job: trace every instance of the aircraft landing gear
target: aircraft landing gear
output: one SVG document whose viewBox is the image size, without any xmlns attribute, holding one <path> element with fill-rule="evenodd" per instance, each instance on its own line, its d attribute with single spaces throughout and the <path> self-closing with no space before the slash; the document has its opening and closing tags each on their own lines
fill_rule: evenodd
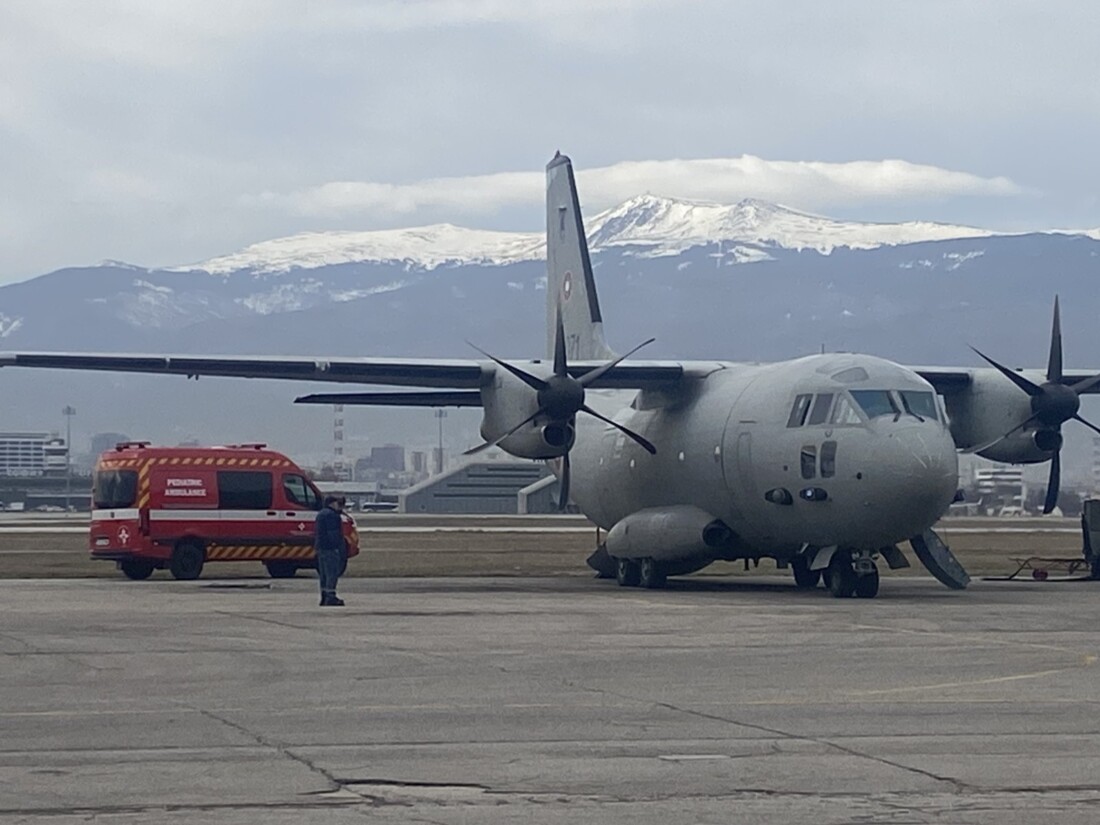
<svg viewBox="0 0 1100 825">
<path fill-rule="evenodd" d="M 641 573 L 640 566 L 637 561 L 631 559 L 617 558 L 616 578 L 619 585 L 625 587 L 637 587 L 640 583 Z"/>
<path fill-rule="evenodd" d="M 648 589 L 663 589 L 667 584 L 667 573 L 665 567 L 659 562 L 647 557 L 639 561 L 639 585 Z"/>
<path fill-rule="evenodd" d="M 838 550 L 834 554 L 825 572 L 826 585 L 833 596 L 839 598 L 847 598 L 854 595 L 859 598 L 873 598 L 878 595 L 880 581 L 878 568 L 869 556 L 862 555 L 854 561 L 850 551 Z"/>
<path fill-rule="evenodd" d="M 833 555 L 828 566 L 825 571 L 825 579 L 826 585 L 832 595 L 837 598 L 847 598 L 852 596 L 856 588 L 857 578 L 852 563 L 851 554 L 847 551 L 837 550 Z"/>
<path fill-rule="evenodd" d="M 879 571 L 872 561 L 871 571 L 858 576 L 856 581 L 855 594 L 856 598 L 873 598 L 878 595 L 879 587 Z"/>
<path fill-rule="evenodd" d="M 796 585 L 800 589 L 811 589 L 816 588 L 820 581 L 822 576 L 822 570 L 810 570 L 810 558 L 804 555 L 794 556 L 790 563 Z"/>
</svg>

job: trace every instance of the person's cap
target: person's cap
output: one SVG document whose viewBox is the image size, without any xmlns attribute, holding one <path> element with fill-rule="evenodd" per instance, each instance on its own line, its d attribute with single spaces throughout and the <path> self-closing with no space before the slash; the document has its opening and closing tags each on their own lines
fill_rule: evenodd
<svg viewBox="0 0 1100 825">
<path fill-rule="evenodd" d="M 334 495 L 330 494 L 324 497 L 323 503 L 325 507 L 332 505 L 332 504 L 341 502 L 341 497 Z"/>
</svg>

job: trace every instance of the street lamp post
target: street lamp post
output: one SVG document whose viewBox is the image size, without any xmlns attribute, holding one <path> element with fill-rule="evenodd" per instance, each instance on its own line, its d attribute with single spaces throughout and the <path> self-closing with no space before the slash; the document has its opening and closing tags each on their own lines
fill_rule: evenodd
<svg viewBox="0 0 1100 825">
<path fill-rule="evenodd" d="M 438 442 L 437 465 L 437 474 L 442 474 L 444 466 L 443 439 L 443 421 L 447 416 L 447 411 L 443 409 L 436 409 L 434 415 L 438 422 Z"/>
<path fill-rule="evenodd" d="M 71 422 L 72 418 L 76 413 L 76 409 L 70 405 L 66 405 L 62 412 L 66 419 L 66 473 L 65 496 L 65 511 L 67 514 L 70 510 L 71 486 Z"/>
</svg>

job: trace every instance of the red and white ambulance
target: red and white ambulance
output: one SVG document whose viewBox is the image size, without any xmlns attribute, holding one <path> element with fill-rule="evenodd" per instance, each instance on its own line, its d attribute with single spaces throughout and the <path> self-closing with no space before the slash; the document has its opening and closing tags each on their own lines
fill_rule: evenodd
<svg viewBox="0 0 1100 825">
<path fill-rule="evenodd" d="M 314 520 L 323 498 L 303 470 L 287 457 L 258 443 L 220 447 L 152 447 L 146 442 L 126 442 L 99 456 L 94 473 L 90 549 L 92 559 L 113 560 L 127 577 L 137 580 L 148 578 L 155 569 L 167 568 L 176 579 L 196 579 L 208 561 L 262 561 L 273 578 L 290 577 L 300 568 L 316 567 L 313 545 Z M 359 539 L 352 517 L 343 515 L 349 557 L 359 553 Z"/>
</svg>

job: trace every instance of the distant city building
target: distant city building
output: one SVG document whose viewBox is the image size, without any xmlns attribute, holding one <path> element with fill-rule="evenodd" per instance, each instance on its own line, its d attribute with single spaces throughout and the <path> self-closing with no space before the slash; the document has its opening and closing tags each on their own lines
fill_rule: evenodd
<svg viewBox="0 0 1100 825">
<path fill-rule="evenodd" d="M 117 444 L 127 442 L 131 440 L 128 435 L 112 432 L 105 432 L 94 435 L 91 439 L 91 452 L 94 457 L 98 457 L 101 454 L 115 448 Z"/>
<path fill-rule="evenodd" d="M 0 476 L 13 477 L 40 477 L 45 476 L 64 477 L 67 463 L 67 447 L 64 439 L 49 433 L 0 433 Z"/>
<path fill-rule="evenodd" d="M 1093 437 L 1092 442 L 1093 447 L 1091 480 L 1092 484 L 1092 493 L 1096 494 L 1100 493 L 1100 437 Z"/>
<path fill-rule="evenodd" d="M 426 475 L 429 471 L 427 454 L 422 451 L 414 451 L 410 454 L 409 461 L 409 469 L 414 473 L 420 475 Z"/>
<path fill-rule="evenodd" d="M 370 457 L 371 467 L 376 470 L 394 472 L 403 472 L 405 468 L 405 450 L 403 446 L 394 444 L 388 444 L 383 446 L 371 448 Z"/>
<path fill-rule="evenodd" d="M 974 472 L 974 487 L 983 506 L 992 510 L 991 515 L 997 515 L 1011 511 L 1022 512 L 1025 504 L 1024 471 L 1022 466 L 998 465 L 976 468 Z"/>
</svg>

